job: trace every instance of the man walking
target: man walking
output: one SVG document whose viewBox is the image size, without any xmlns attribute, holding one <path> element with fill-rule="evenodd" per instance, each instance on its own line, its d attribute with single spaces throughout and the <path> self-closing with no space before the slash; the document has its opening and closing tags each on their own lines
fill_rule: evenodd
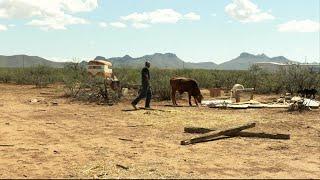
<svg viewBox="0 0 320 180">
<path fill-rule="evenodd" d="M 145 67 L 142 69 L 141 74 L 142 86 L 139 94 L 137 98 L 131 103 L 134 108 L 135 109 L 137 110 L 138 109 L 136 105 L 140 102 L 139 101 L 143 99 L 144 98 L 146 98 L 145 104 L 145 108 L 148 109 L 150 109 L 150 103 L 152 96 L 150 84 L 150 75 L 149 70 L 150 66 L 150 62 L 146 61 L 148 62 L 145 62 Z"/>
</svg>

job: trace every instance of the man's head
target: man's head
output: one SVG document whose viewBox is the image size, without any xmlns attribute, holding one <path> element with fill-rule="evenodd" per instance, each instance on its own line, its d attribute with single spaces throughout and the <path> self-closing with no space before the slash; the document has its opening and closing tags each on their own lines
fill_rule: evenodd
<svg viewBox="0 0 320 180">
<path fill-rule="evenodd" d="M 146 61 L 145 64 L 146 67 L 149 68 L 150 68 L 150 64 L 151 65 L 149 61 Z"/>
</svg>

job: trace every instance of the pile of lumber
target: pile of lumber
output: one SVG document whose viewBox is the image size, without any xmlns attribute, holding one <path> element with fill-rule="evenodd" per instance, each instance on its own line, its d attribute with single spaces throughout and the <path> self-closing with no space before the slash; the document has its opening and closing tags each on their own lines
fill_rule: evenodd
<svg viewBox="0 0 320 180">
<path fill-rule="evenodd" d="M 195 127 L 187 127 L 184 129 L 186 133 L 200 134 L 204 134 L 200 136 L 199 136 L 189 139 L 181 141 L 181 145 L 187 145 L 216 140 L 217 138 L 230 137 L 253 137 L 260 138 L 279 139 L 286 140 L 290 139 L 290 135 L 286 134 L 275 134 L 261 133 L 247 132 L 243 132 L 243 129 L 244 130 L 255 127 L 257 123 L 250 123 L 244 125 L 225 129 L 219 130 L 207 128 Z"/>
</svg>

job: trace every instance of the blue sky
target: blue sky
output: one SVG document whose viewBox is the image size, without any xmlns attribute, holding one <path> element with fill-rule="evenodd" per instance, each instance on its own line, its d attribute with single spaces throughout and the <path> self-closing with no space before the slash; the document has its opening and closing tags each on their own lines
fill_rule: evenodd
<svg viewBox="0 0 320 180">
<path fill-rule="evenodd" d="M 308 62 L 320 61 L 320 27 L 319 23 L 320 13 L 320 0 L 314 0 L 183 0 L 50 0 L 0 0 L 0 54 L 5 55 L 24 54 L 41 56 L 47 58 L 58 60 L 77 58 L 82 59 L 89 59 L 99 55 L 107 57 L 123 56 L 127 54 L 134 57 L 142 56 L 147 54 L 172 52 L 177 54 L 182 60 L 195 62 L 208 61 L 219 63 L 233 59 L 243 52 L 258 54 L 264 53 L 272 57 L 281 55 L 293 60 L 302 61 L 307 57 Z"/>
</svg>

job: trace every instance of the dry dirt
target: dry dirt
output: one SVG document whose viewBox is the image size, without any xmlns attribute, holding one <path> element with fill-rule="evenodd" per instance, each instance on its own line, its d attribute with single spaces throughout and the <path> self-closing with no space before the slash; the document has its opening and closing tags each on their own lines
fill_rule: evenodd
<svg viewBox="0 0 320 180">
<path fill-rule="evenodd" d="M 290 113 L 282 109 L 221 110 L 202 107 L 184 107 L 176 108 L 164 106 L 170 102 L 152 103 L 156 111 L 122 111 L 131 109 L 129 102 L 121 103 L 112 107 L 74 102 L 60 96 L 64 93 L 60 87 L 54 87 L 43 89 L 36 89 L 31 86 L 8 85 L 0 84 L 0 178 L 320 178 L 320 110 L 302 113 Z M 232 138 L 186 146 L 181 146 L 179 141 L 195 136 L 183 133 L 184 126 L 193 126 L 221 128 L 243 124 L 257 120 L 257 126 L 249 131 L 255 132 L 286 133 L 292 134 L 290 141 L 250 138 Z M 31 103 L 32 98 L 41 101 Z M 51 102 L 58 102 L 57 106 Z"/>
</svg>

